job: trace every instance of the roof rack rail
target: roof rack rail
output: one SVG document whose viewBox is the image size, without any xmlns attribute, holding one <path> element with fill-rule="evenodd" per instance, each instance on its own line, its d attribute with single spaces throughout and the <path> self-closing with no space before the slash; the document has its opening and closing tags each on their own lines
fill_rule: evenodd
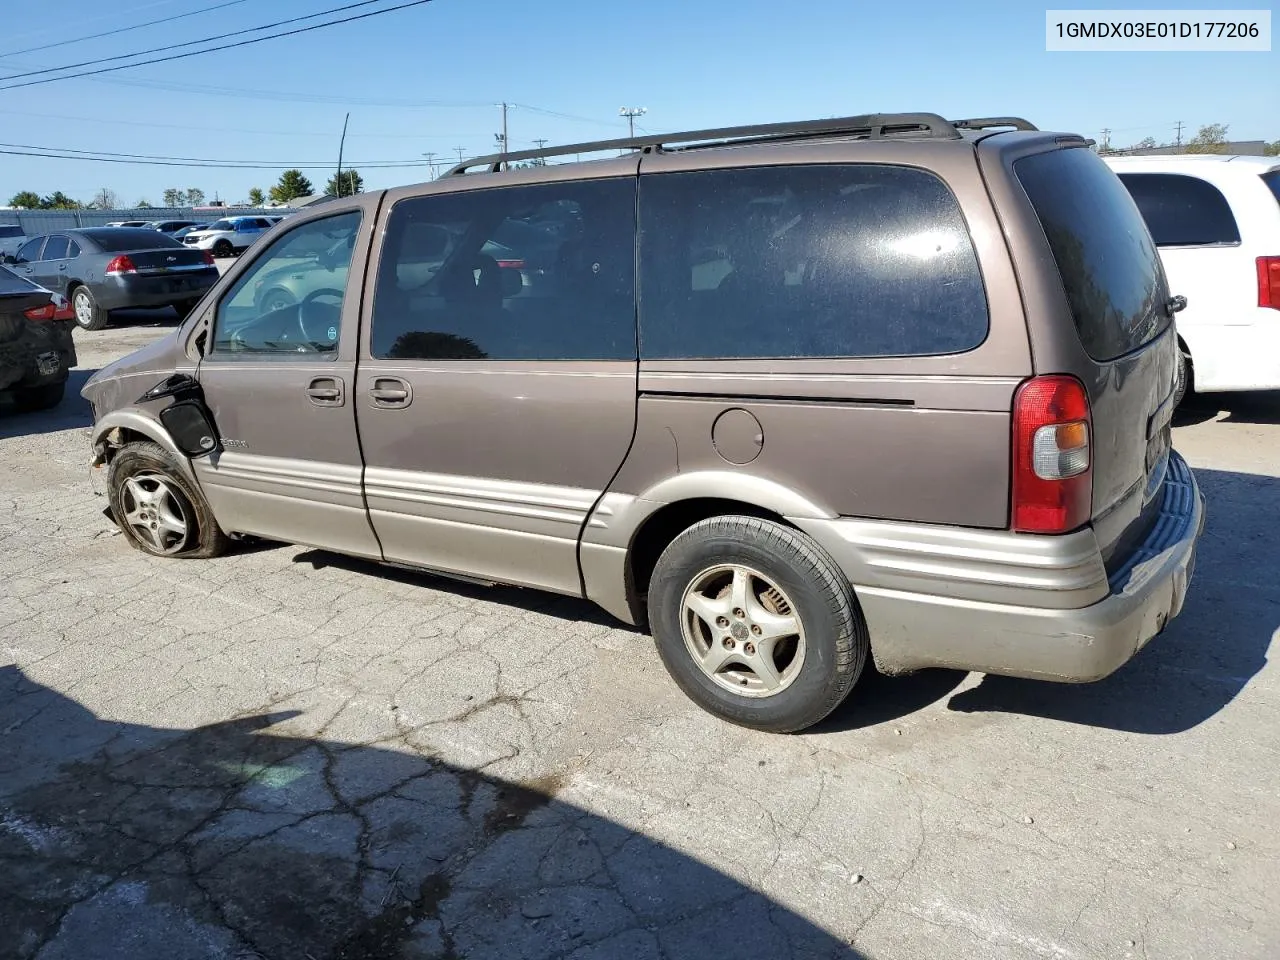
<svg viewBox="0 0 1280 960">
<path fill-rule="evenodd" d="M 1038 131 L 1037 127 L 1026 120 L 1018 117 L 988 117 L 986 118 L 975 118 L 952 121 L 952 125 L 957 129 L 970 130 L 979 130 L 1008 127 L 1023 131 Z"/>
<path fill-rule="evenodd" d="M 612 150 L 637 150 L 648 153 L 679 149 L 693 149 L 735 144 L 853 134 L 863 134 L 869 139 L 879 139 L 902 134 L 920 134 L 930 138 L 955 139 L 960 137 L 955 125 L 936 114 L 928 113 L 867 114 L 851 117 L 719 128 L 589 142 L 483 156 L 461 162 L 450 169 L 444 176 L 461 175 L 474 168 L 485 168 L 490 172 L 499 172 L 506 163 Z"/>
</svg>

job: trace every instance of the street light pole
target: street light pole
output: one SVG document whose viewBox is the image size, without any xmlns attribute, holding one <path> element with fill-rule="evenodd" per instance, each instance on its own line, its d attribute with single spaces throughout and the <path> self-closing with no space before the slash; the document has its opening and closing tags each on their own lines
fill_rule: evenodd
<svg viewBox="0 0 1280 960">
<path fill-rule="evenodd" d="M 624 107 L 620 107 L 619 115 L 627 119 L 629 126 L 629 134 L 630 138 L 634 138 L 634 121 L 636 117 L 642 116 L 647 113 L 647 108 L 643 107 L 635 108 Z"/>
</svg>

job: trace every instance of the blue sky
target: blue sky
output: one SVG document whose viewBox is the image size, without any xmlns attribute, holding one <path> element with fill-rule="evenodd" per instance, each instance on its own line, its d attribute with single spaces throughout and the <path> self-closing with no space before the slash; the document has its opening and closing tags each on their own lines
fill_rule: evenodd
<svg viewBox="0 0 1280 960">
<path fill-rule="evenodd" d="M 643 129 L 657 131 L 881 111 L 926 110 L 949 116 L 1018 114 L 1044 127 L 1099 136 L 1109 126 L 1114 144 L 1173 137 L 1173 124 L 1228 123 L 1233 139 L 1280 139 L 1280 53 L 1045 53 L 1044 6 L 1020 2 L 869 3 L 847 0 L 780 3 L 761 0 L 438 0 L 425 6 L 294 37 L 93 78 L 68 80 L 0 94 L 0 141 L 63 148 L 288 164 L 334 162 L 344 111 L 351 110 L 347 161 L 421 161 L 421 168 L 364 171 L 367 188 L 426 179 L 426 151 L 445 157 L 492 152 L 502 99 L 517 104 L 509 114 L 512 147 L 626 135 L 619 106 L 646 106 Z M 85 201 L 106 185 L 127 204 L 142 199 L 158 204 L 164 187 L 197 187 L 228 201 L 244 200 L 250 186 L 270 187 L 284 166 L 259 171 L 173 168 L 0 156 L 0 203 L 19 190 L 62 191 Z M 195 39 L 339 6 L 341 0 L 252 0 L 175 22 L 0 60 L 3 75 Z M 59 0 L 59 17 L 6 15 L 0 54 L 210 7 L 213 0 Z M 308 171 L 319 187 L 329 171 Z M 1166 2 L 1160 8 L 1210 7 Z"/>
</svg>

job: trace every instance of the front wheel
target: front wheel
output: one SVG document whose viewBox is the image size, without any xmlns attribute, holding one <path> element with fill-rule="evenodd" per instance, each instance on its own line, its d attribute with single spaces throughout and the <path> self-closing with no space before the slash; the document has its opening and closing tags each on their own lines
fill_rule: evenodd
<svg viewBox="0 0 1280 960">
<path fill-rule="evenodd" d="M 231 243 L 224 239 L 216 242 L 211 250 L 215 258 L 223 259 L 232 257 L 235 251 Z"/>
<path fill-rule="evenodd" d="M 661 657 L 673 679 L 699 706 L 732 723 L 772 732 L 796 732 L 821 721 L 845 699 L 865 665 L 869 644 L 865 623 L 846 578 L 826 552 L 807 535 L 776 522 L 746 516 L 722 516 L 700 522 L 679 535 L 661 555 L 654 570 L 648 597 L 649 622 Z"/>
<path fill-rule="evenodd" d="M 175 457 L 162 446 L 149 441 L 126 444 L 112 458 L 108 474 L 108 496 L 112 514 L 131 546 L 155 556 L 186 558 L 206 558 L 219 555 L 226 550 L 229 540 L 218 525 L 203 495 L 183 474 Z"/>
</svg>

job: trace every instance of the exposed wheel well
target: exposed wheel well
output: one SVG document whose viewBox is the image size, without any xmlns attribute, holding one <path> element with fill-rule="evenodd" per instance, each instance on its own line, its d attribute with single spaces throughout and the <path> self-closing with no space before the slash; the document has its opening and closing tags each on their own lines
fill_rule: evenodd
<svg viewBox="0 0 1280 960">
<path fill-rule="evenodd" d="M 155 442 L 152 437 L 148 436 L 142 432 L 123 427 L 116 427 L 109 431 L 101 438 L 103 463 L 109 463 L 116 453 L 122 448 L 128 444 L 136 442 Z"/>
<path fill-rule="evenodd" d="M 643 626 L 646 619 L 646 599 L 651 578 L 658 559 L 667 546 L 680 534 L 698 522 L 715 516 L 732 515 L 748 516 L 771 520 L 792 527 L 781 515 L 749 503 L 727 499 L 699 498 L 681 501 L 664 506 L 644 521 L 632 539 L 627 558 L 627 578 L 628 592 L 634 618 Z"/>
</svg>

